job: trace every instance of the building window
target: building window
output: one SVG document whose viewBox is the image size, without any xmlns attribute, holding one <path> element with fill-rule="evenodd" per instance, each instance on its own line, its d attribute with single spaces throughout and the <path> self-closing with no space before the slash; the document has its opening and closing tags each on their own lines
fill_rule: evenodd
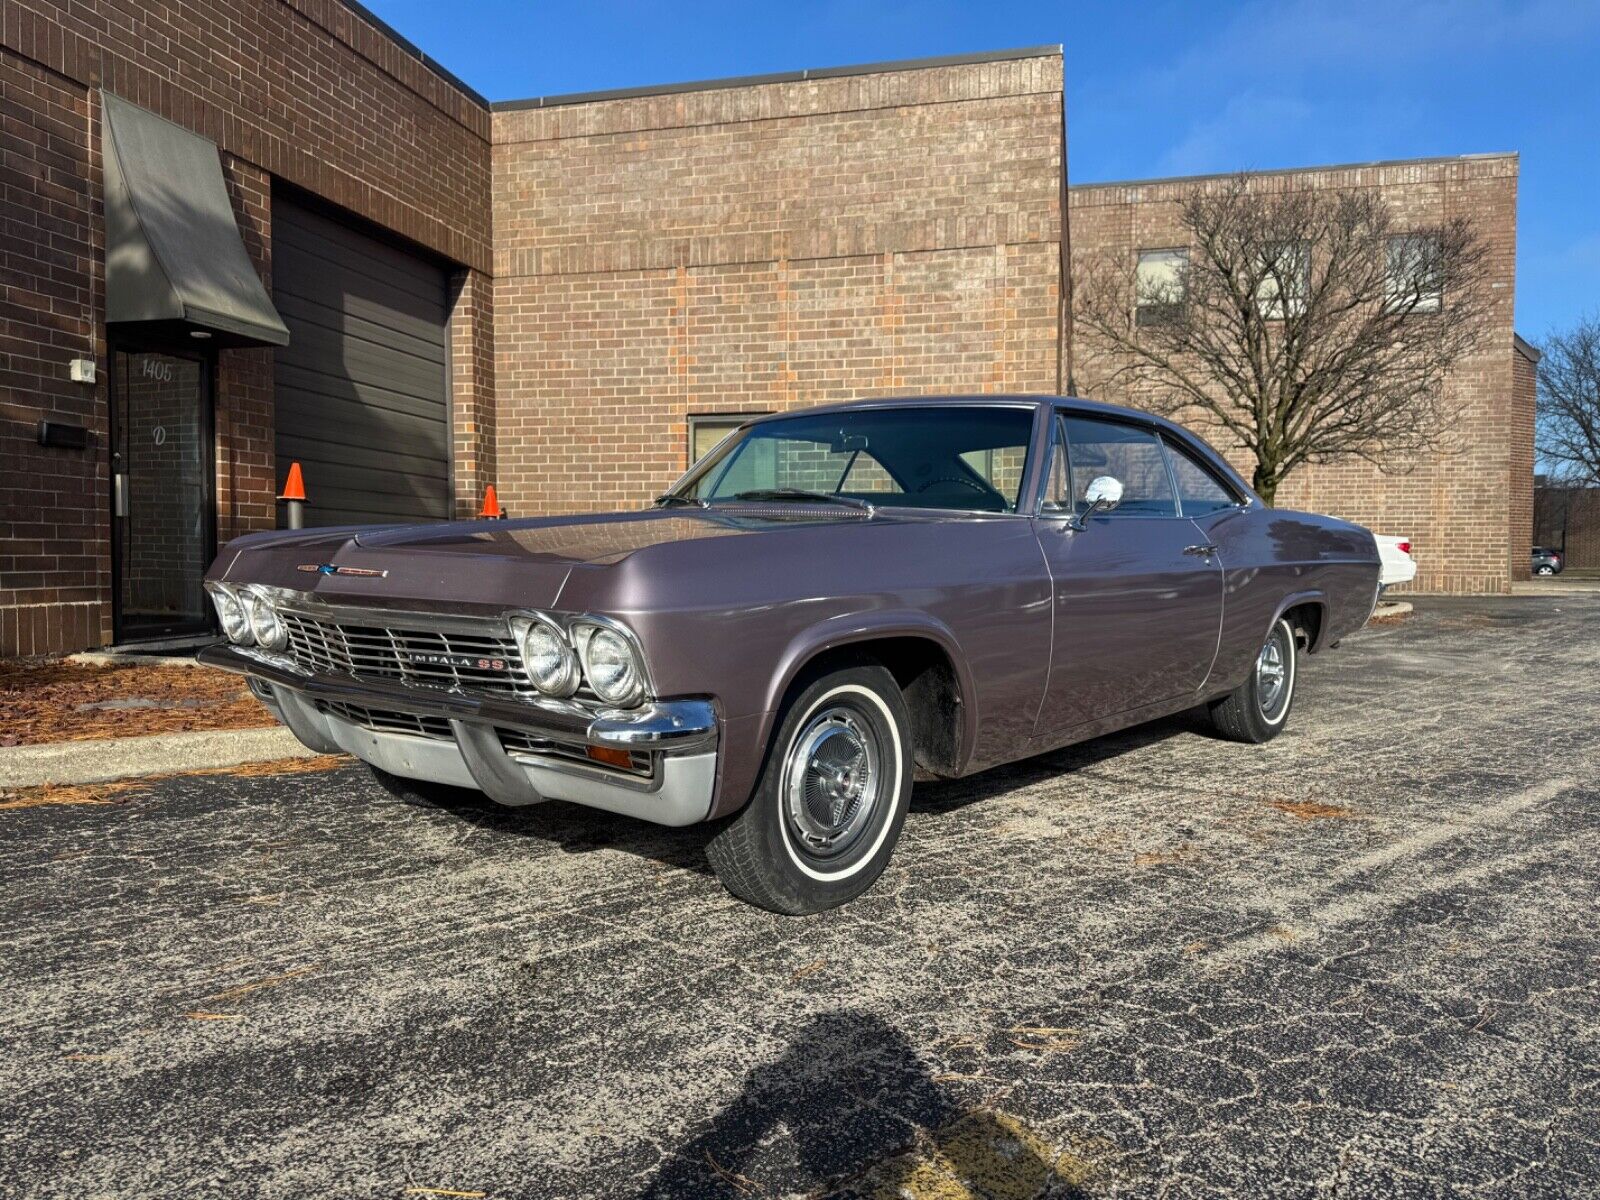
<svg viewBox="0 0 1600 1200">
<path fill-rule="evenodd" d="M 763 414 L 754 412 L 747 413 L 690 415 L 688 419 L 688 458 L 691 466 L 697 463 L 713 450 L 727 435 L 751 418 Z"/>
<path fill-rule="evenodd" d="M 1262 275 L 1257 288 L 1257 305 L 1261 316 L 1268 321 L 1300 316 L 1304 311 L 1310 283 L 1310 251 L 1308 242 L 1298 240 L 1278 244 L 1262 267 Z"/>
<path fill-rule="evenodd" d="M 1390 308 L 1411 312 L 1436 312 L 1442 302 L 1442 285 L 1439 275 L 1439 243 L 1435 237 L 1425 234 L 1402 234 L 1390 238 L 1387 245 L 1387 295 Z"/>
<path fill-rule="evenodd" d="M 1136 308 L 1135 313 L 1136 323 L 1141 326 L 1171 323 L 1181 317 L 1184 304 L 1189 253 L 1186 249 L 1141 250 L 1138 255 L 1135 283 Z"/>
</svg>

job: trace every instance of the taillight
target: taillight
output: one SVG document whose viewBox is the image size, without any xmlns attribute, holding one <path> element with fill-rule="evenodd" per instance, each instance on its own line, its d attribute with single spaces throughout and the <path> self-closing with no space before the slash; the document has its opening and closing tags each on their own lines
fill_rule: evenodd
<svg viewBox="0 0 1600 1200">
<path fill-rule="evenodd" d="M 1397 542 L 1397 549 L 1401 552 L 1408 555 L 1411 553 L 1411 544 L 1408 539 Z"/>
</svg>

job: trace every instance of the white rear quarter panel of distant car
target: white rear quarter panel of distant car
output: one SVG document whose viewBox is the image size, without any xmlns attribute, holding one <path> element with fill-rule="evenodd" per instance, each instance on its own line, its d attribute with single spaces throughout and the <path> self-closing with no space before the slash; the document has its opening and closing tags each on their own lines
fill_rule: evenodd
<svg viewBox="0 0 1600 1200">
<path fill-rule="evenodd" d="M 1416 564 L 1411 554 L 1411 539 L 1407 536 L 1395 536 L 1375 534 L 1381 564 L 1380 587 L 1386 589 L 1411 582 L 1416 574 Z"/>
</svg>

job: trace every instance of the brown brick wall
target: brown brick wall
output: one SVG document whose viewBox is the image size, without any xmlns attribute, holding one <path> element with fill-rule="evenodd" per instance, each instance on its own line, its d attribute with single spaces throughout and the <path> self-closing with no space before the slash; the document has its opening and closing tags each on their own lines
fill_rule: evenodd
<svg viewBox="0 0 1600 1200">
<path fill-rule="evenodd" d="M 1511 580 L 1531 579 L 1531 547 L 1533 543 L 1534 509 L 1534 458 L 1537 374 L 1537 359 L 1528 355 L 1520 338 L 1515 339 L 1511 396 L 1508 497 L 1506 509 Z"/>
<path fill-rule="evenodd" d="M 476 271 L 465 303 L 452 318 L 452 380 L 458 429 L 479 445 L 457 481 L 471 491 L 492 463 L 492 329 L 485 272 L 490 265 L 489 114 L 482 102 L 443 78 L 338 0 L 249 0 L 224 6 L 0 0 L 0 318 L 0 654 L 73 650 L 110 638 L 109 476 L 98 89 L 103 87 L 216 141 L 246 248 L 270 287 L 271 186 L 274 178 L 297 185 Z M 220 538 L 275 524 L 279 470 L 273 459 L 273 358 L 268 350 L 228 350 L 218 354 L 216 415 L 217 525 Z M 44 450 L 33 443 L 36 421 L 48 415 L 89 425 L 96 440 L 89 451 Z M 101 381 L 91 386 L 67 381 L 68 359 L 94 357 Z"/>
<path fill-rule="evenodd" d="M 1401 221 L 1434 222 L 1459 213 L 1473 217 L 1488 248 L 1492 311 L 1482 348 L 1455 368 L 1447 385 L 1463 412 L 1448 448 L 1413 464 L 1394 463 L 1389 473 L 1363 462 L 1303 467 L 1280 486 L 1277 501 L 1281 506 L 1333 513 L 1384 533 L 1410 535 L 1418 568 L 1416 591 L 1505 592 L 1520 558 L 1526 575 L 1526 530 L 1531 527 L 1532 446 L 1531 401 L 1514 381 L 1513 317 L 1517 159 L 1514 154 L 1259 174 L 1253 178 L 1257 188 L 1376 188 L 1395 209 Z M 1175 215 L 1182 195 L 1199 180 L 1175 180 L 1074 187 L 1069 196 L 1074 269 L 1100 254 L 1128 255 L 1182 244 Z M 1075 383 L 1081 395 L 1137 405 L 1139 398 L 1104 383 L 1111 365 L 1080 335 L 1074 346 Z M 1232 457 L 1248 480 L 1253 465 L 1228 447 L 1225 434 L 1195 425 Z"/>
<path fill-rule="evenodd" d="M 245 532 L 273 528 L 277 524 L 276 495 L 278 491 L 274 455 L 273 351 L 269 348 L 227 350 L 218 354 L 215 419 L 217 534 L 220 543 Z M 244 247 L 271 292 L 271 177 L 267 172 L 230 154 L 223 154 L 224 171 Z"/>
<path fill-rule="evenodd" d="M 1050 391 L 1055 387 L 1062 76 L 1059 55 L 585 103 L 494 113 L 495 323 L 498 479 L 503 500 L 519 515 L 645 503 L 685 468 L 687 414 L 779 409 L 891 392 Z"/>
<path fill-rule="evenodd" d="M 41 652 L 62 645 L 90 645 L 109 633 L 110 556 L 104 384 L 75 384 L 68 379 L 68 360 L 86 356 L 104 363 L 99 288 L 101 248 L 98 220 L 94 115 L 87 92 L 8 50 L 0 50 L 0 654 Z M 37 445 L 35 431 L 41 417 L 88 426 L 96 443 L 88 450 L 45 449 Z"/>
<path fill-rule="evenodd" d="M 1588 570 L 1600 568 L 1600 488 L 1542 486 L 1535 488 L 1535 522 L 1533 544 L 1562 552 L 1564 567 Z"/>
<path fill-rule="evenodd" d="M 221 149 L 465 265 L 486 269 L 489 262 L 489 114 L 482 103 L 450 84 L 338 0 L 236 0 L 227 4 L 118 3 L 111 0 L 2 0 L 0 42 L 20 55 L 84 87 L 103 87 L 215 141 Z"/>
<path fill-rule="evenodd" d="M 485 273 L 464 268 L 452 278 L 449 325 L 449 358 L 451 378 L 455 511 L 458 516 L 473 516 L 479 511 L 485 487 L 495 481 L 495 367 L 492 350 L 493 324 L 493 283 Z"/>
</svg>

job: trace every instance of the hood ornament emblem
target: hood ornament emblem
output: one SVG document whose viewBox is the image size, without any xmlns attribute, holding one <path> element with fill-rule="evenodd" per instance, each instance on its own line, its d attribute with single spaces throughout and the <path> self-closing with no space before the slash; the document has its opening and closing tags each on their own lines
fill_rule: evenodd
<svg viewBox="0 0 1600 1200">
<path fill-rule="evenodd" d="M 318 574 L 325 576 L 346 576 L 372 578 L 385 578 L 388 570 L 335 565 L 330 563 L 311 563 L 298 565 L 296 569 L 301 572 Z"/>
</svg>

